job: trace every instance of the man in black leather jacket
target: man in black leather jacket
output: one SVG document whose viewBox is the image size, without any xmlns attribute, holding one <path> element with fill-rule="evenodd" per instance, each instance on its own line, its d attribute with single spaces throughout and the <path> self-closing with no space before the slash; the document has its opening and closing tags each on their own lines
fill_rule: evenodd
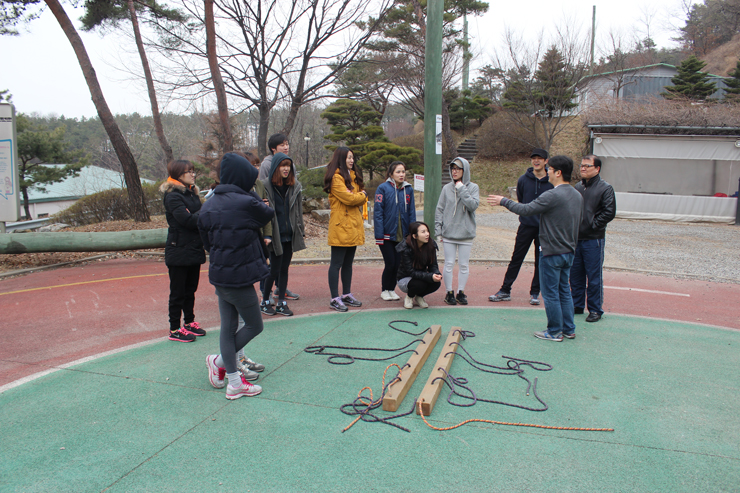
<svg viewBox="0 0 740 493">
<path fill-rule="evenodd" d="M 570 275 L 570 282 L 575 314 L 583 314 L 587 302 L 589 314 L 585 321 L 592 322 L 599 321 L 603 313 L 603 292 L 602 271 L 604 260 L 605 233 L 607 224 L 614 219 L 616 212 L 615 194 L 612 186 L 600 178 L 602 163 L 598 156 L 588 155 L 581 160 L 581 181 L 575 187 L 583 196 L 583 211 L 575 256 Z"/>
</svg>

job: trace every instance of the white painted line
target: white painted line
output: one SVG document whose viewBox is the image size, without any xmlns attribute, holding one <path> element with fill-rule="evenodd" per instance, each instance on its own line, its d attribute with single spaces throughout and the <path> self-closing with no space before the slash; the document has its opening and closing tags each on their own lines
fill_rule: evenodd
<svg viewBox="0 0 740 493">
<path fill-rule="evenodd" d="M 622 287 L 608 286 L 604 286 L 604 289 L 609 289 L 640 292 L 646 293 L 661 294 L 675 296 L 686 297 L 690 297 L 689 294 L 669 292 L 653 290 L 649 290 L 636 288 Z"/>
</svg>

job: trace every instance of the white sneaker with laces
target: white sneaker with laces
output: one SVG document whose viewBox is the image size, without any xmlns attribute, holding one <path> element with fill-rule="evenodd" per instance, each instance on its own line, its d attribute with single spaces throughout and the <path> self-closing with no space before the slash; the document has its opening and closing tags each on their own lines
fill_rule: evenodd
<svg viewBox="0 0 740 493">
<path fill-rule="evenodd" d="M 393 299 L 389 291 L 385 290 L 381 292 L 381 299 L 385 301 L 392 301 Z"/>
<path fill-rule="evenodd" d="M 408 309 L 412 309 L 413 307 L 413 299 L 407 295 L 404 300 L 404 308 Z"/>
<path fill-rule="evenodd" d="M 241 377 L 241 385 L 238 387 L 232 387 L 232 384 L 227 385 L 226 394 L 226 398 L 230 400 L 234 400 L 239 398 L 243 396 L 254 396 L 259 394 L 262 390 L 261 386 L 249 383 L 242 375 Z"/>
<path fill-rule="evenodd" d="M 424 298 L 420 296 L 416 296 L 414 299 L 415 302 L 422 308 L 427 308 L 429 307 L 428 303 L 424 300 Z"/>
<path fill-rule="evenodd" d="M 401 299 L 395 291 L 389 291 L 390 297 L 391 295 L 392 300 L 396 301 Z"/>
</svg>

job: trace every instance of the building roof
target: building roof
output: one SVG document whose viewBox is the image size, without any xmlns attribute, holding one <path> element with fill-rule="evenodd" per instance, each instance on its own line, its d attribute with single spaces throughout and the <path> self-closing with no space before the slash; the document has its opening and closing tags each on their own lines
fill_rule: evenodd
<svg viewBox="0 0 740 493">
<path fill-rule="evenodd" d="M 47 192 L 41 192 L 32 188 L 28 189 L 29 203 L 50 202 L 66 200 L 76 200 L 85 196 L 111 189 L 125 187 L 125 181 L 123 173 L 91 165 L 82 168 L 78 176 L 66 178 L 62 181 L 45 186 Z M 151 180 L 141 179 L 141 183 L 155 183 Z M 61 167 L 65 165 L 44 165 Z"/>
<path fill-rule="evenodd" d="M 588 75 L 582 78 L 579 83 L 587 80 L 593 78 L 609 76 L 614 74 L 630 72 L 635 72 L 652 68 L 663 67 L 672 69 L 677 70 L 677 67 L 673 65 L 665 63 L 657 63 L 655 64 L 647 65 L 638 67 L 634 67 L 620 70 L 600 73 L 596 74 Z M 707 74 L 711 77 L 717 78 L 721 78 L 723 77 L 718 75 L 712 74 Z"/>
</svg>

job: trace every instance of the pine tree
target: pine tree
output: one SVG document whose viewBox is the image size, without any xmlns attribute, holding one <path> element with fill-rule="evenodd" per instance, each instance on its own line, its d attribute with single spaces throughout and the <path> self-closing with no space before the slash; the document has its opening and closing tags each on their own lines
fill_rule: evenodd
<svg viewBox="0 0 740 493">
<path fill-rule="evenodd" d="M 372 108 L 369 104 L 348 99 L 339 99 L 327 107 L 325 111 L 321 113 L 321 117 L 327 120 L 333 133 L 324 138 L 336 143 L 342 143 L 352 149 L 355 158 L 363 169 L 369 171 L 371 179 L 374 172 L 382 172 L 392 161 L 401 160 L 408 166 L 418 164 L 421 152 L 415 149 L 392 144 L 385 135 L 383 128 L 380 126 L 381 114 Z M 326 148 L 333 151 L 338 145 L 327 145 Z"/>
<path fill-rule="evenodd" d="M 705 67 L 706 63 L 698 59 L 696 56 L 692 55 L 681 63 L 678 69 L 678 74 L 671 79 L 673 86 L 665 86 L 666 92 L 660 93 L 664 98 L 669 99 L 705 100 L 716 91 L 716 84 L 713 82 L 709 82 L 709 74 L 700 70 Z"/>
<path fill-rule="evenodd" d="M 575 96 L 575 81 L 571 80 L 570 71 L 565 62 L 563 56 L 556 47 L 552 46 L 548 50 L 541 61 L 535 74 L 536 84 L 535 95 L 540 111 L 544 111 L 549 119 L 563 114 L 577 106 L 573 100 Z"/>
<path fill-rule="evenodd" d="M 723 78 L 726 85 L 725 94 L 725 99 L 730 102 L 736 103 L 740 103 L 740 61 L 739 59 L 735 68 L 729 72 L 730 78 Z"/>
</svg>

